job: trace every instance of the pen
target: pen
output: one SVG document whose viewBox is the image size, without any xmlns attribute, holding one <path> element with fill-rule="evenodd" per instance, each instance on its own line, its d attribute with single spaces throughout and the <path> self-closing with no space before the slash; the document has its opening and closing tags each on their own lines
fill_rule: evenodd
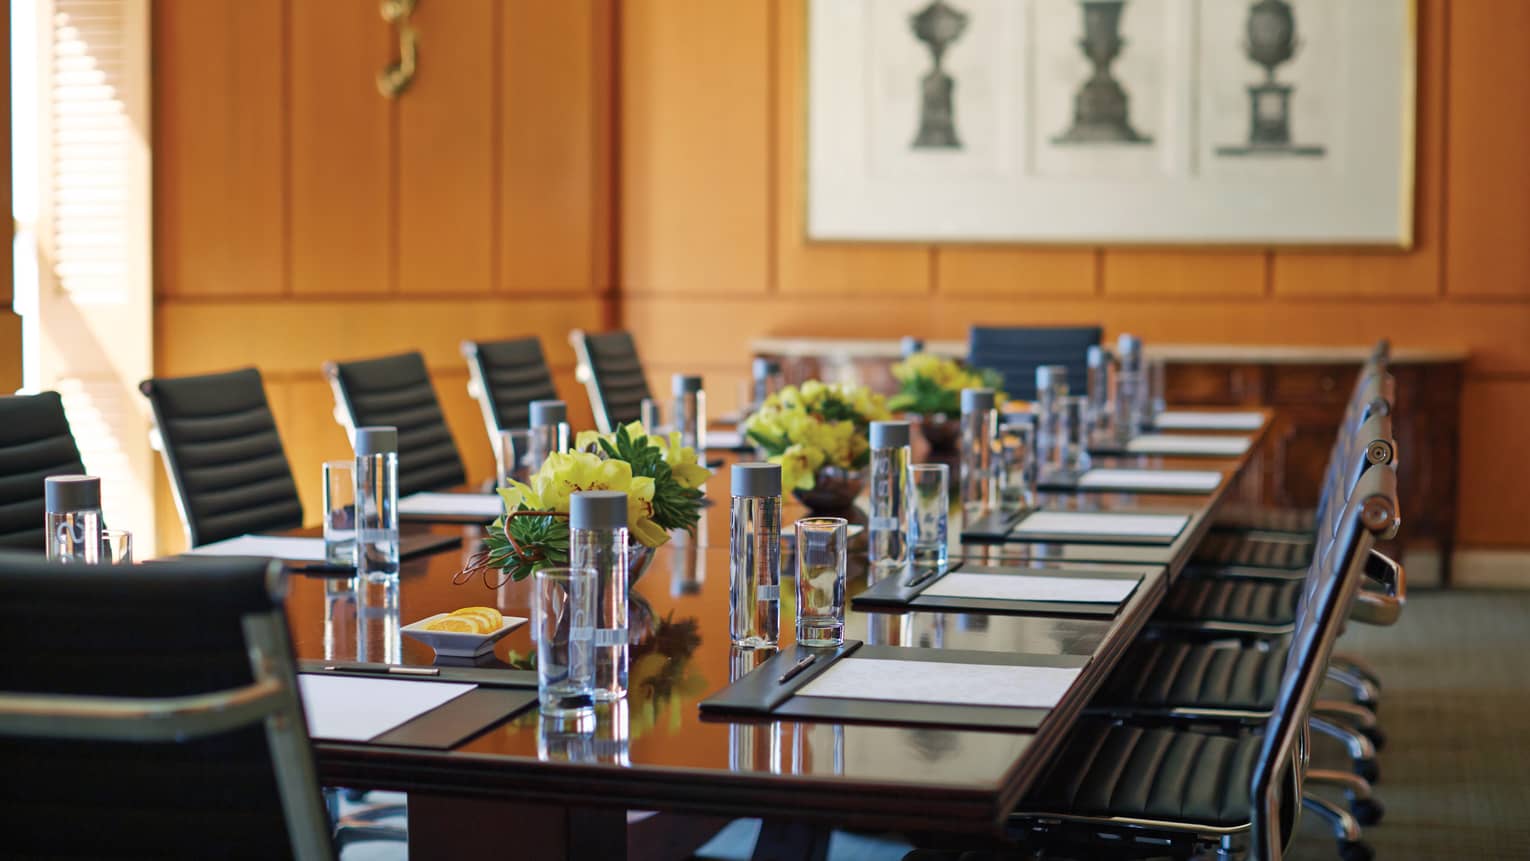
<svg viewBox="0 0 1530 861">
<path fill-rule="evenodd" d="M 356 673 L 381 674 L 416 676 L 438 676 L 440 672 L 439 668 L 431 667 L 410 667 L 400 666 L 372 667 L 347 667 L 330 665 L 324 667 L 325 671 Z"/>
<path fill-rule="evenodd" d="M 784 684 L 816 661 L 816 655 L 810 655 L 803 658 L 798 661 L 781 675 L 778 680 L 778 684 Z"/>
<path fill-rule="evenodd" d="M 921 572 L 915 577 L 907 583 L 905 588 L 914 588 L 923 584 L 939 572 L 939 568 L 931 568 Z"/>
</svg>

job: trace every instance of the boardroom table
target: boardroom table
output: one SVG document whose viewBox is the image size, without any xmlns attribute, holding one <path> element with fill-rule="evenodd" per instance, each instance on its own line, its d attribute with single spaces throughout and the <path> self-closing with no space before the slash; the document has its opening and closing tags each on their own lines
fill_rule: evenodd
<svg viewBox="0 0 1530 861">
<path fill-rule="evenodd" d="M 692 824 L 694 834 L 708 833 L 730 818 L 760 817 L 779 858 L 821 853 L 829 827 L 977 837 L 999 836 L 1005 819 L 1045 766 L 1078 715 L 1131 645 L 1208 530 L 1224 497 L 1252 470 L 1270 426 L 1268 414 L 1241 457 L 1125 456 L 1096 458 L 1096 466 L 1215 470 L 1223 479 L 1211 494 L 1042 493 L 1038 503 L 1048 509 L 1183 513 L 1191 516 L 1173 545 L 961 544 L 959 513 L 952 515 L 953 559 L 1142 572 L 1146 576 L 1112 619 L 988 613 L 847 611 L 846 637 L 878 645 L 1083 656 L 1089 659 L 1081 675 L 1033 733 L 883 724 L 753 719 L 721 720 L 701 716 L 699 703 L 751 669 L 772 653 L 731 648 L 729 637 L 728 471 L 720 468 L 707 485 L 708 505 L 695 536 L 681 534 L 655 552 L 653 562 L 633 585 L 630 692 L 625 700 L 598 707 L 593 734 L 570 739 L 558 723 L 530 708 L 447 751 L 355 743 L 314 742 L 321 780 L 327 785 L 408 792 L 411 854 L 419 858 L 540 848 L 526 857 L 625 857 L 687 853 L 700 838 L 685 843 L 686 826 L 677 824 L 639 852 L 627 828 L 638 832 L 648 815 L 632 811 L 658 811 L 659 820 Z M 508 582 L 491 589 L 482 579 L 456 577 L 476 550 L 482 527 L 442 524 L 411 527 L 462 537 L 460 548 L 405 562 L 396 585 L 292 574 L 287 608 L 297 658 L 307 662 L 377 662 L 428 667 L 438 662 L 431 648 L 400 634 L 399 627 L 460 606 L 492 604 L 508 616 L 530 617 L 530 582 Z M 481 660 L 444 659 L 438 665 L 529 670 L 529 623 L 500 640 Z M 873 574 L 853 548 L 847 598 L 866 588 Z M 781 647 L 793 643 L 792 587 L 782 585 Z M 782 532 L 807 512 L 788 497 Z"/>
</svg>

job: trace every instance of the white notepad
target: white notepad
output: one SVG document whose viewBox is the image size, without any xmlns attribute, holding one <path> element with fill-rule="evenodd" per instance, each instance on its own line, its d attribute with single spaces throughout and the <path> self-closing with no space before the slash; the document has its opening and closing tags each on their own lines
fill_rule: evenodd
<svg viewBox="0 0 1530 861">
<path fill-rule="evenodd" d="M 1214 436 L 1155 434 L 1146 434 L 1129 441 L 1126 448 L 1129 453 L 1142 454 L 1226 455 L 1235 456 L 1244 453 L 1250 445 L 1250 438 L 1245 436 Z"/>
<path fill-rule="evenodd" d="M 1256 430 L 1263 424 L 1264 418 L 1263 414 L 1258 412 L 1229 412 L 1176 410 L 1162 412 L 1152 422 L 1159 429 L 1198 430 Z"/>
<path fill-rule="evenodd" d="M 922 595 L 1023 601 L 1119 604 L 1133 592 L 1139 581 L 1125 578 L 1058 577 L 1002 574 L 980 574 L 952 572 L 922 591 Z"/>
<path fill-rule="evenodd" d="M 743 434 L 737 431 L 726 430 L 708 430 L 706 439 L 707 447 L 713 449 L 732 449 L 737 448 L 743 444 Z"/>
<path fill-rule="evenodd" d="M 202 545 L 187 551 L 185 555 L 267 557 L 276 559 L 311 562 L 322 562 L 326 560 L 324 538 L 251 535 L 242 536 Z"/>
<path fill-rule="evenodd" d="M 842 659 L 798 690 L 796 696 L 989 706 L 1051 708 L 1059 702 L 1079 675 L 1079 668 L 1037 667 L 921 661 L 850 658 Z"/>
<path fill-rule="evenodd" d="M 1078 489 L 1103 488 L 1121 488 L 1135 490 L 1214 491 L 1221 481 L 1221 472 L 1196 470 L 1141 470 L 1096 468 L 1086 471 L 1079 479 L 1077 485 Z"/>
<path fill-rule="evenodd" d="M 1188 521 L 1188 515 L 1133 514 L 1090 512 L 1037 511 L 1024 518 L 1012 531 L 1016 534 L 1069 534 L 1083 536 L 1099 535 L 1168 538 L 1178 535 Z"/>
<path fill-rule="evenodd" d="M 503 502 L 497 494 L 443 493 L 421 492 L 400 499 L 398 503 L 399 515 L 437 515 L 493 518 L 503 513 Z"/>
<path fill-rule="evenodd" d="M 299 691 L 303 700 L 309 734 L 314 738 L 360 742 L 368 741 L 475 689 L 477 685 L 454 683 L 411 681 L 383 678 L 306 673 L 298 675 Z"/>
</svg>

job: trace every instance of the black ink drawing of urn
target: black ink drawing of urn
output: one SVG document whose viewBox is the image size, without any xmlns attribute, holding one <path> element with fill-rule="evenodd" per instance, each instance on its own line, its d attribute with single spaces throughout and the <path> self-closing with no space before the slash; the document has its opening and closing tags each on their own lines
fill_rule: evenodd
<svg viewBox="0 0 1530 861">
<path fill-rule="evenodd" d="M 1295 14 L 1289 0 L 1257 0 L 1250 8 L 1246 26 L 1245 54 L 1250 60 L 1265 70 L 1265 80 L 1247 87 L 1250 100 L 1250 125 L 1248 144 L 1217 147 L 1217 154 L 1225 156 L 1268 155 L 1323 156 L 1325 148 L 1319 145 L 1294 145 L 1291 141 L 1291 98 L 1295 87 L 1276 81 L 1276 68 L 1294 58 L 1301 44 L 1296 34 Z"/>
<path fill-rule="evenodd" d="M 912 146 L 916 148 L 958 148 L 962 146 L 956 131 L 954 117 L 954 99 L 955 81 L 943 68 L 944 55 L 951 43 L 957 40 L 966 28 L 968 16 L 941 0 L 934 1 L 910 18 L 910 24 L 916 38 L 926 46 L 932 55 L 932 68 L 921 80 L 921 103 L 918 132 Z"/>
<path fill-rule="evenodd" d="M 1129 121 L 1129 99 L 1123 87 L 1111 74 L 1110 66 L 1120 54 L 1126 43 L 1120 36 L 1120 21 L 1126 0 L 1080 0 L 1084 30 L 1079 46 L 1093 68 L 1092 74 L 1075 96 L 1073 123 L 1067 131 L 1053 138 L 1055 144 L 1105 144 L 1116 143 L 1139 144 L 1151 143 L 1152 138 L 1136 131 Z"/>
</svg>

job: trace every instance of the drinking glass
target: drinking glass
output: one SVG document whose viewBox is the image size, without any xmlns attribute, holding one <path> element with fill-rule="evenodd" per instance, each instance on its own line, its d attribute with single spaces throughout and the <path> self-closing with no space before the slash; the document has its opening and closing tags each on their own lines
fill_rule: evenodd
<svg viewBox="0 0 1530 861">
<path fill-rule="evenodd" d="M 657 401 L 651 398 L 644 398 L 640 403 L 640 420 L 643 426 L 648 433 L 657 435 L 663 432 L 661 409 Z"/>
<path fill-rule="evenodd" d="M 1036 501 L 1038 461 L 1035 448 L 1036 428 L 1031 422 L 1020 422 L 1006 425 L 1001 436 L 1001 453 L 1000 492 L 1001 508 L 1006 511 L 1016 511 L 1033 507 Z"/>
<path fill-rule="evenodd" d="M 949 468 L 946 464 L 915 464 L 910 467 L 910 540 L 913 561 L 916 566 L 940 566 L 946 564 L 948 556 Z"/>
<path fill-rule="evenodd" d="M 355 565 L 355 500 L 356 484 L 354 475 L 355 463 L 353 459 L 327 461 L 323 463 L 323 534 L 326 562 L 333 565 L 351 566 Z"/>
<path fill-rule="evenodd" d="M 125 565 L 133 563 L 132 544 L 132 534 L 129 530 L 123 529 L 110 528 L 102 530 L 102 540 L 101 561 L 110 564 Z"/>
<path fill-rule="evenodd" d="M 1091 465 L 1087 442 L 1088 405 L 1085 397 L 1072 396 L 1059 399 L 1057 414 L 1057 431 L 1058 465 L 1064 474 L 1077 475 L 1089 469 Z"/>
<path fill-rule="evenodd" d="M 496 471 L 497 487 L 508 487 L 511 479 L 524 483 L 529 480 L 529 471 L 526 467 L 525 460 L 530 448 L 531 434 L 529 429 L 500 430 L 496 436 L 495 445 Z"/>
<path fill-rule="evenodd" d="M 806 646 L 833 646 L 843 643 L 847 554 L 847 520 L 836 517 L 815 517 L 798 520 L 795 525 L 797 563 L 797 643 Z"/>
<path fill-rule="evenodd" d="M 596 571 L 591 567 L 578 568 L 544 568 L 535 572 L 532 600 L 533 634 L 536 640 L 540 712 L 551 715 L 561 715 L 594 709 L 594 630 L 596 607 Z"/>
</svg>

